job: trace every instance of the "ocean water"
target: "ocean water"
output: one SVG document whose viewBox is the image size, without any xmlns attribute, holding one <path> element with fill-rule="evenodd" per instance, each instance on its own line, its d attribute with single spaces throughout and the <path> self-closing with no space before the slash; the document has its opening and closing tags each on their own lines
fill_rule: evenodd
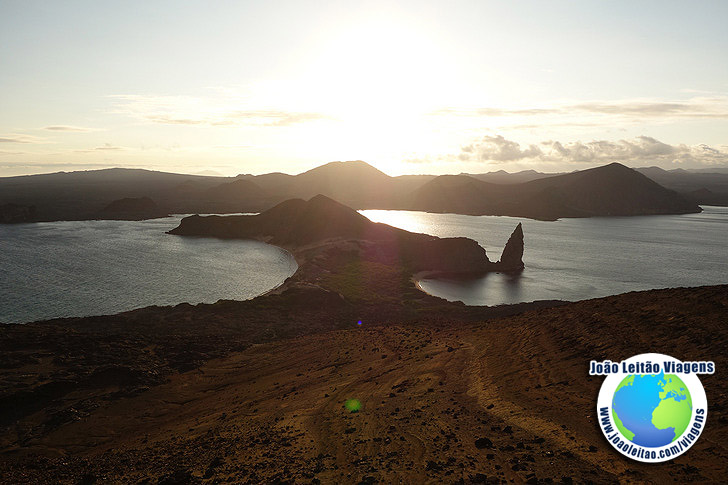
<svg viewBox="0 0 728 485">
<path fill-rule="evenodd" d="M 564 219 L 548 222 L 513 217 L 477 216 L 400 211 L 367 210 L 360 212 L 372 220 L 396 226 L 410 231 L 427 233 L 443 237 L 465 236 L 476 240 L 485 248 L 490 259 L 497 261 L 510 234 L 519 222 L 523 223 L 525 271 L 518 275 L 492 273 L 480 278 L 463 281 L 443 279 L 422 279 L 419 285 L 428 293 L 453 301 L 461 301 L 469 305 L 492 305 L 550 299 L 575 301 L 638 290 L 728 283 L 728 208 L 705 206 L 703 213 L 671 216 L 610 217 L 579 219 Z"/>
<path fill-rule="evenodd" d="M 93 221 L 0 225 L 0 323 L 17 323 L 57 317 L 109 314 L 151 305 L 174 305 L 182 302 L 197 303 L 213 303 L 220 299 L 244 300 L 257 296 L 279 285 L 298 268 L 291 254 L 279 248 L 258 242 L 182 237 L 164 233 L 177 226 L 182 216 L 167 218 L 136 222 L 122 221 Z"/>
<path fill-rule="evenodd" d="M 57 317 L 108 314 L 151 305 L 172 305 L 183 302 L 211 303 L 221 299 L 250 299 L 279 285 L 298 268 L 293 258 L 284 250 L 258 242 L 172 236 L 164 232 L 177 226 L 181 216 L 145 221 L 95 221 L 0 225 L 0 323 L 16 323 Z M 728 283 L 728 208 L 706 206 L 703 213 L 690 215 L 569 219 L 547 222 L 519 218 L 373 210 L 359 211 L 372 220 L 414 231 L 446 237 L 463 236 L 473 238 L 486 248 L 490 260 L 497 261 L 505 243 L 518 222 L 522 222 L 525 236 L 524 270 L 520 275 L 492 274 L 472 280 L 423 279 L 419 283 L 427 293 L 472 305 L 491 305 L 548 299 L 578 300 L 646 289 Z"/>
</svg>

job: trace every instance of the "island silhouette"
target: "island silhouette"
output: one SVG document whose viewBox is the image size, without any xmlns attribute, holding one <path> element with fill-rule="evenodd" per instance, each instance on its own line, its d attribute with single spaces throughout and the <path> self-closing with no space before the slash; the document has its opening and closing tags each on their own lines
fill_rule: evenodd
<svg viewBox="0 0 728 485">
<path fill-rule="evenodd" d="M 418 175 L 390 176 L 362 161 L 328 163 L 297 175 L 277 173 L 231 177 L 194 176 L 135 169 L 111 169 L 0 178 L 0 223 L 123 218 L 134 220 L 157 217 L 166 214 L 261 212 L 291 198 L 309 199 L 319 194 L 329 197 L 355 209 L 390 209 L 480 215 L 503 215 L 545 220 L 567 217 L 621 216 L 697 213 L 701 211 L 697 203 L 700 194 L 709 194 L 710 200 L 720 202 L 722 193 L 689 185 L 687 192 L 679 193 L 664 187 L 640 172 L 617 163 L 571 173 L 550 175 L 533 172 L 515 174 L 449 175 L 436 176 Z M 124 200 L 129 210 L 121 211 L 108 209 Z M 129 201 L 146 199 L 153 204 L 131 206 Z M 725 185 L 709 185 L 715 191 L 723 191 Z"/>
</svg>

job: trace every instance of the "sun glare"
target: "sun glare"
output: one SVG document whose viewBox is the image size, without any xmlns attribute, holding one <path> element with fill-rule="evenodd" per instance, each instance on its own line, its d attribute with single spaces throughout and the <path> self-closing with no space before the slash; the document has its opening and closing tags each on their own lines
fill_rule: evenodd
<svg viewBox="0 0 728 485">
<path fill-rule="evenodd" d="M 313 95 L 340 116 L 378 116 L 383 111 L 391 113 L 411 113 L 427 109 L 433 96 L 441 90 L 444 80 L 442 70 L 437 66 L 443 61 L 439 46 L 432 38 L 408 25 L 377 21 L 364 24 L 332 35 L 312 68 L 313 77 L 321 87 L 321 91 Z"/>
<path fill-rule="evenodd" d="M 440 41 L 432 31 L 426 31 L 406 22 L 373 20 L 344 28 L 340 28 L 326 36 L 318 55 L 303 78 L 306 100 L 298 100 L 325 112 L 330 118 L 330 122 L 308 127 L 301 131 L 298 148 L 326 159 L 364 159 L 376 162 L 386 171 L 397 171 L 403 160 L 414 150 L 430 150 L 446 144 L 432 135 L 427 114 L 440 107 L 453 89 L 453 71 L 443 49 L 446 43 Z"/>
</svg>

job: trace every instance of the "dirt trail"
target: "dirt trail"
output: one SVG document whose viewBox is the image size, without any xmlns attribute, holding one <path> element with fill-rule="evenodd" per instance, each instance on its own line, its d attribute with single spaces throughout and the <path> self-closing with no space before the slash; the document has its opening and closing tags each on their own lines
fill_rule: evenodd
<svg viewBox="0 0 728 485">
<path fill-rule="evenodd" d="M 588 377 L 588 360 L 609 355 L 619 359 L 648 345 L 660 352 L 680 340 L 683 358 L 704 355 L 726 343 L 726 330 L 717 323 L 728 307 L 723 292 L 703 293 L 700 305 L 684 294 L 631 295 L 575 304 L 482 323 L 444 323 L 436 328 L 414 325 L 364 326 L 252 346 L 184 373 L 146 391 L 106 402 L 82 417 L 37 438 L 5 447 L 0 456 L 0 483 L 51 482 L 76 483 L 82 478 L 134 483 L 144 479 L 174 482 L 311 483 L 512 483 L 565 482 L 583 483 L 721 481 L 728 466 L 728 451 L 722 437 L 726 435 L 726 379 L 703 378 L 711 408 L 704 436 L 686 455 L 660 466 L 648 466 L 625 459 L 606 443 L 595 421 L 595 399 L 601 380 Z M 682 304 L 694 308 L 681 322 L 686 332 L 656 324 L 680 313 Z M 633 340 L 605 337 L 619 328 L 644 334 Z M 656 304 L 649 319 L 641 319 L 646 295 Z M 350 399 L 359 400 L 362 409 L 351 413 L 344 405 Z M 713 354 L 719 370 L 725 363 L 725 356 Z M 673 301 L 672 307 L 660 301 L 663 297 Z M 32 426 L 33 415 L 23 425 Z"/>
</svg>

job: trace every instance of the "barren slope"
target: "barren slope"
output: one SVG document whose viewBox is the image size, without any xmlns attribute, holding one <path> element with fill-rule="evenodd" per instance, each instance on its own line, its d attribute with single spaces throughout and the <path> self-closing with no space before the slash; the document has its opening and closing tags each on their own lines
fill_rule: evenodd
<svg viewBox="0 0 728 485">
<path fill-rule="evenodd" d="M 211 483 L 224 480 L 247 483 L 282 481 L 336 483 L 442 483 L 496 481 L 651 482 L 721 481 L 728 471 L 726 381 L 720 375 L 726 364 L 727 333 L 722 322 L 728 308 L 728 290 L 726 286 L 641 292 L 570 304 L 487 322 L 469 324 L 443 317 L 426 325 L 389 322 L 350 324 L 350 328 L 253 346 L 207 363 L 139 394 L 111 400 L 49 433 L 22 443 L 4 441 L 0 480 L 16 482 L 51 479 L 74 483 L 82 477 L 134 482 L 144 478 Z M 657 466 L 628 461 L 611 448 L 603 438 L 594 417 L 596 397 L 602 379 L 588 377 L 587 363 L 592 358 L 620 359 L 645 351 L 664 352 L 683 359 L 714 358 L 718 370 L 714 376 L 702 376 L 710 407 L 706 430 L 696 445 L 677 460 Z M 353 414 L 343 406 L 348 399 L 358 399 L 363 407 Z M 45 458 L 20 458 L 38 454 Z"/>
</svg>

